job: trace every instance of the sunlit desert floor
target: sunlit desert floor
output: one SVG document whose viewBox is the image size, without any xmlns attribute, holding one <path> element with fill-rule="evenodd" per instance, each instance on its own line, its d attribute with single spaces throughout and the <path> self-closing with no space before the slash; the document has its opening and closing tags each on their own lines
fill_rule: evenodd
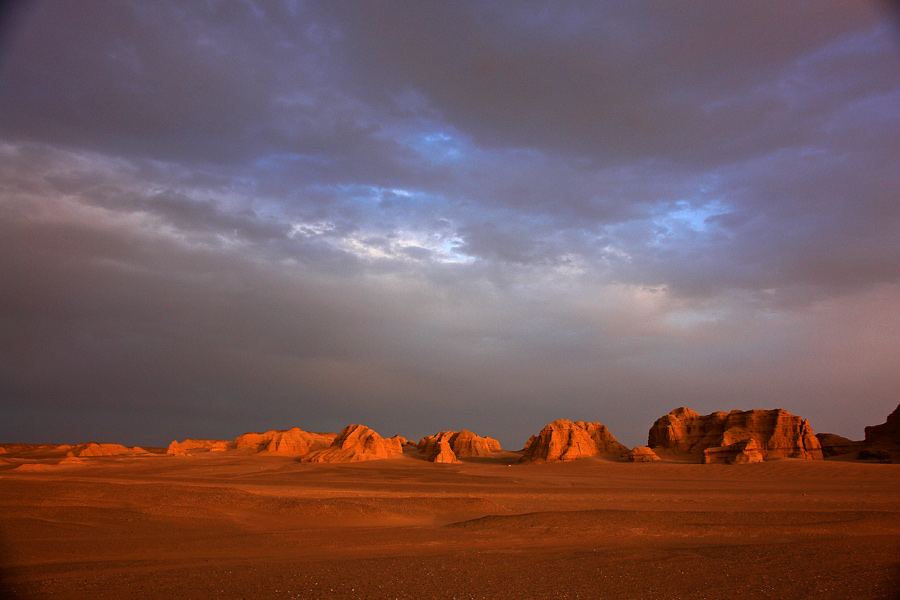
<svg viewBox="0 0 900 600">
<path fill-rule="evenodd" d="M 900 596 L 900 465 L 788 460 L 736 466 L 665 463 L 630 464 L 589 459 L 560 464 L 516 465 L 514 453 L 462 464 L 434 465 L 411 454 L 391 459 L 350 464 L 304 464 L 290 458 L 228 452 L 189 456 L 104 457 L 87 460 L 85 465 L 29 471 L 0 469 L 0 563 L 3 569 L 2 597 L 21 599 L 233 598 L 446 599 L 490 598 L 679 599 L 791 598 L 897 600 Z"/>
</svg>

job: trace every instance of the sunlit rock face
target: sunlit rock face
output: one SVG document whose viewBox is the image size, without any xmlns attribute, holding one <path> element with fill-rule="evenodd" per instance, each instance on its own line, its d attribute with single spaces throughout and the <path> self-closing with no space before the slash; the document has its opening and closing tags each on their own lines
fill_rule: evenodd
<svg viewBox="0 0 900 600">
<path fill-rule="evenodd" d="M 674 410 L 657 420 L 651 428 L 648 437 L 648 446 L 656 450 L 664 450 L 671 453 L 703 456 L 703 462 L 757 462 L 757 453 L 763 460 L 780 458 L 823 459 L 821 444 L 807 421 L 782 409 L 718 412 L 702 416 L 695 411 L 683 407 Z"/>
<path fill-rule="evenodd" d="M 435 447 L 432 454 L 428 456 L 428 460 L 435 463 L 456 463 L 460 462 L 447 440 L 441 439 Z"/>
<path fill-rule="evenodd" d="M 457 431 L 443 431 L 431 436 L 427 436 L 421 439 L 417 445 L 417 449 L 425 454 L 426 458 L 433 462 L 442 462 L 437 459 L 443 451 L 440 446 L 445 442 L 455 458 L 485 457 L 501 450 L 499 442 L 492 438 L 479 436 L 467 430 Z"/>
<path fill-rule="evenodd" d="M 402 454 L 402 442 L 396 438 L 385 439 L 372 429 L 362 425 L 349 425 L 342 430 L 333 441 L 329 447 L 321 450 L 314 451 L 300 458 L 301 462 L 356 462 L 375 459 L 390 458 Z"/>
<path fill-rule="evenodd" d="M 650 448 L 645 446 L 636 447 L 629 452 L 628 457 L 629 462 L 634 462 L 638 463 L 643 462 L 656 462 L 661 460 L 659 456 Z"/>
<path fill-rule="evenodd" d="M 702 464 L 740 464 L 759 463 L 764 461 L 764 458 L 753 438 L 749 438 L 731 444 L 707 448 L 703 451 Z"/>
<path fill-rule="evenodd" d="M 84 444 L 80 444 L 69 449 L 67 453 L 67 457 L 87 457 L 128 455 L 147 454 L 147 451 L 139 447 L 128 447 L 118 444 L 88 442 Z"/>
<path fill-rule="evenodd" d="M 288 430 L 271 430 L 264 433 L 247 433 L 237 438 L 233 443 L 234 449 L 250 448 L 260 453 L 300 456 L 329 447 L 337 435 L 330 433 L 319 433 L 307 432 L 296 427 Z"/>
<path fill-rule="evenodd" d="M 606 427 L 600 423 L 579 421 L 575 422 L 565 419 L 560 419 L 549 424 L 536 436 L 531 438 L 525 448 L 521 462 L 547 462 L 566 461 L 599 456 L 625 456 L 629 451 L 627 447 L 619 443 Z"/>
<path fill-rule="evenodd" d="M 222 452 L 228 450 L 234 442 L 229 442 L 222 440 L 200 439 L 186 439 L 182 442 L 174 441 L 168 446 L 167 454 L 181 456 L 197 452 Z"/>
</svg>

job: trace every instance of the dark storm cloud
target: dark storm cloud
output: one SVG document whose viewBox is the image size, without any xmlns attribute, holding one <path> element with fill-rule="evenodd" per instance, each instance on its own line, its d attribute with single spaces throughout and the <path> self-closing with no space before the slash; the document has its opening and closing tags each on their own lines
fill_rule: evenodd
<svg viewBox="0 0 900 600">
<path fill-rule="evenodd" d="M 765 125 L 778 99 L 753 98 L 752 91 L 777 77 L 785 66 L 838 37 L 870 24 L 871 11 L 846 3 L 791 3 L 696 3 L 584 4 L 506 3 L 433 3 L 397 2 L 359 5 L 349 38 L 358 77 L 367 88 L 387 95 L 408 85 L 425 93 L 449 119 L 484 145 L 550 148 L 605 161 L 628 161 L 650 155 L 677 161 L 704 162 L 743 158 L 767 144 L 780 143 L 786 132 Z"/>
<path fill-rule="evenodd" d="M 234 436 L 246 429 L 292 426 L 335 430 L 354 420 L 412 437 L 448 428 L 480 428 L 512 447 L 555 417 L 600 420 L 634 446 L 655 418 L 682 403 L 703 411 L 780 405 L 857 437 L 896 403 L 895 340 L 900 247 L 900 52 L 896 27 L 877 3 L 785 3 L 273 2 L 91 2 L 30 4 L 6 35 L 0 65 L 0 328 L 4 349 L 0 398 L 11 416 L 4 436 L 122 437 L 120 441 L 161 444 L 185 435 Z M 832 415 L 859 397 L 867 400 L 845 424 Z"/>
</svg>

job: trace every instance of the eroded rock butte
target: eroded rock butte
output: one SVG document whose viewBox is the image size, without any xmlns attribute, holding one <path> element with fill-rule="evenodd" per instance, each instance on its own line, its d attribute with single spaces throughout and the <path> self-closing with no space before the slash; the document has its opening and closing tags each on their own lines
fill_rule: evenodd
<svg viewBox="0 0 900 600">
<path fill-rule="evenodd" d="M 617 441 L 604 425 L 594 422 L 572 421 L 565 419 L 559 419 L 547 425 L 537 436 L 533 436 L 527 444 L 520 462 L 548 462 L 565 461 L 598 456 L 623 456 L 629 452 L 628 448 Z"/>
<path fill-rule="evenodd" d="M 736 464 L 780 458 L 823 459 L 823 454 L 821 446 L 808 422 L 781 409 L 717 412 L 707 415 L 702 415 L 690 409 L 681 407 L 658 419 L 651 428 L 648 437 L 648 446 L 659 452 L 696 456 L 704 463 L 722 463 Z"/>
</svg>

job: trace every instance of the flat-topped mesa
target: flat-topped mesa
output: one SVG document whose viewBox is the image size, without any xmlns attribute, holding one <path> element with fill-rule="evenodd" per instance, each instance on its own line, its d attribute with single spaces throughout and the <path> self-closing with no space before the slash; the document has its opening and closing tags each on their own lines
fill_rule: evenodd
<svg viewBox="0 0 900 600">
<path fill-rule="evenodd" d="M 619 443 L 606 427 L 600 423 L 579 421 L 575 422 L 565 419 L 560 419 L 549 424 L 536 436 L 531 437 L 519 462 L 548 462 L 565 461 L 598 456 L 624 456 L 630 451 L 627 447 Z"/>
<path fill-rule="evenodd" d="M 342 430 L 327 448 L 314 451 L 300 458 L 301 462 L 354 462 L 392 457 L 402 454 L 402 445 L 400 440 L 396 438 L 385 439 L 372 429 L 362 425 L 349 425 Z"/>
<path fill-rule="evenodd" d="M 823 459 L 821 446 L 808 422 L 781 409 L 720 412 L 704 415 L 683 407 L 674 410 L 657 420 L 650 429 L 648 437 L 648 446 L 656 450 L 664 450 L 672 453 L 703 456 L 703 462 L 754 462 L 777 458 Z"/>
<path fill-rule="evenodd" d="M 492 438 L 479 436 L 467 430 L 457 431 L 443 431 L 431 436 L 427 436 L 421 439 L 417 445 L 417 449 L 425 454 L 426 458 L 433 462 L 455 462 L 457 461 L 437 460 L 440 455 L 447 457 L 446 451 L 441 447 L 441 443 L 446 443 L 450 452 L 457 458 L 485 457 L 502 450 L 498 441 Z"/>
<path fill-rule="evenodd" d="M 174 441 L 168 446 L 166 453 L 170 455 L 183 456 L 190 453 L 199 452 L 225 452 L 233 442 L 228 442 L 224 440 L 198 439 L 187 439 L 182 442 Z"/>
</svg>

